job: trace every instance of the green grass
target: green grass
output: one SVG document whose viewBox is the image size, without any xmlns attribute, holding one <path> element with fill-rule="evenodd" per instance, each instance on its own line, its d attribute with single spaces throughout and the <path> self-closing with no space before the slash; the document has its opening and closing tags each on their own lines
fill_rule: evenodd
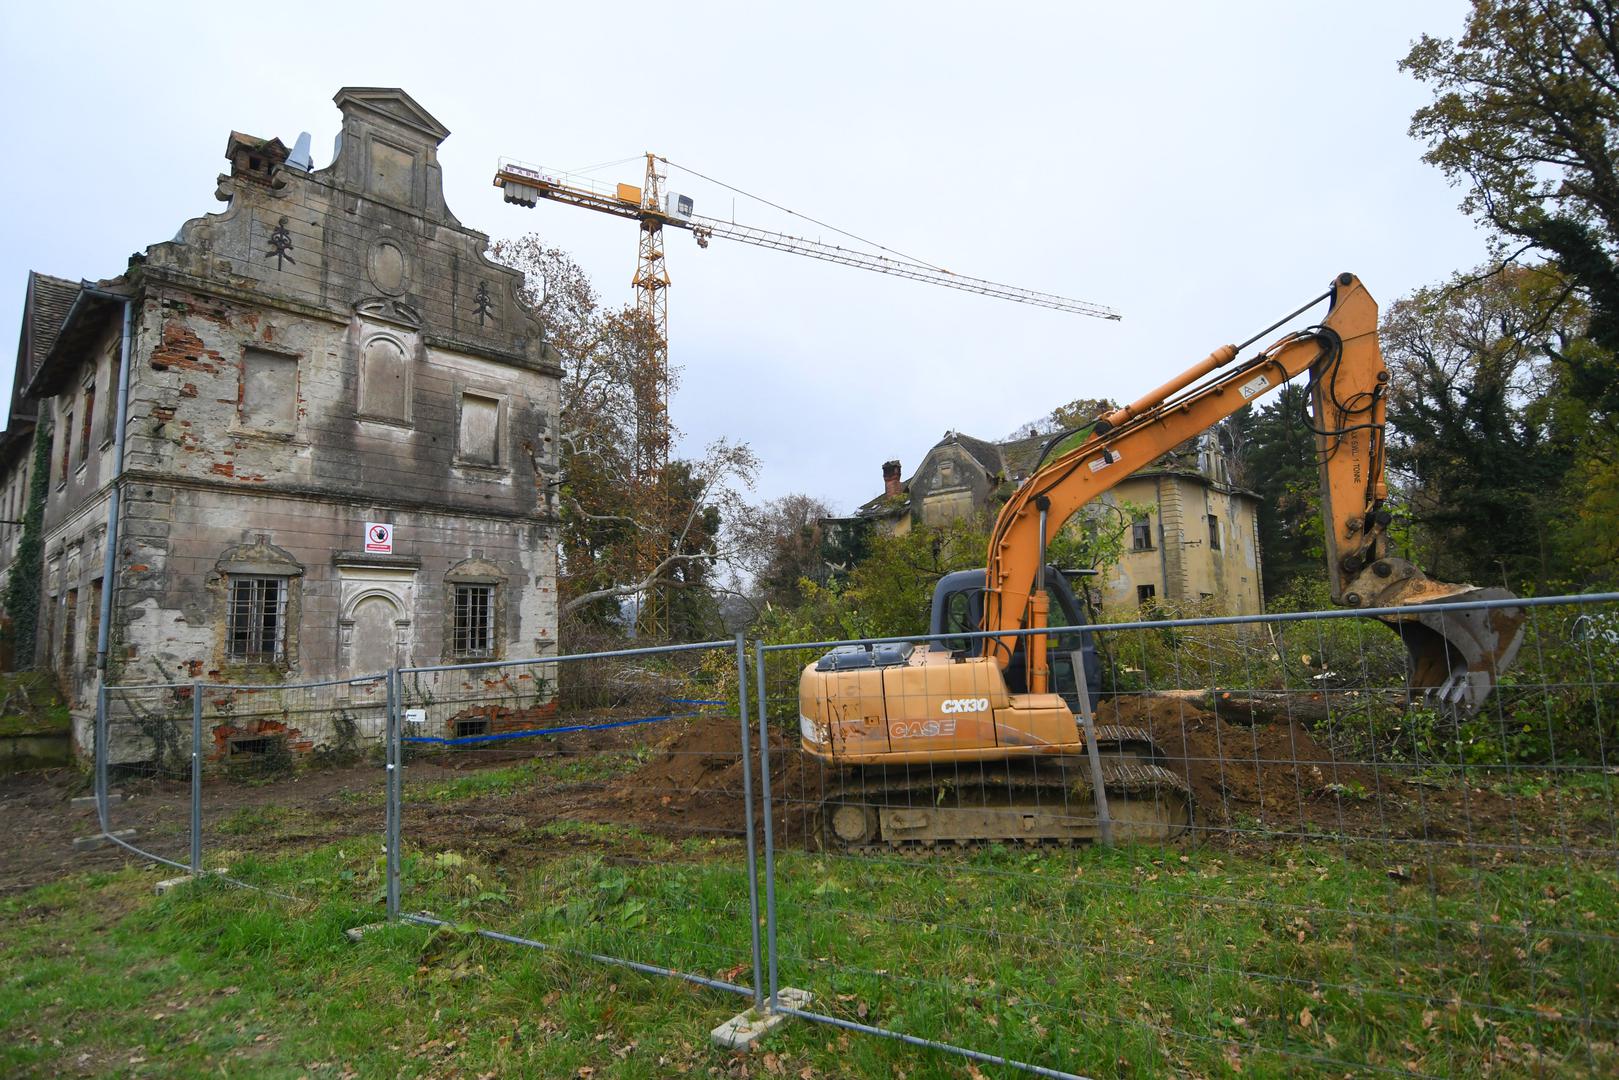
<svg viewBox="0 0 1619 1080">
<path fill-rule="evenodd" d="M 817 1010 L 1091 1075 L 1330 1076 L 1376 1067 L 1441 1075 L 1613 1075 L 1619 1068 L 1614 1038 L 1619 1016 L 1619 898 L 1609 861 L 1562 857 L 1537 865 L 1506 852 L 1348 843 L 1227 850 L 1185 846 L 1063 850 L 999 848 L 931 859 L 838 858 L 781 850 L 777 876 L 781 983 L 814 990 Z M 518 1076 L 607 1078 L 742 1075 L 742 1063 L 707 1043 L 707 1032 L 746 1003 L 736 996 L 592 962 L 577 955 L 594 951 L 744 984 L 752 977 L 742 845 L 732 838 L 670 838 L 604 824 L 557 821 L 534 830 L 529 862 L 492 865 L 465 851 L 405 849 L 403 908 L 447 919 L 454 928 L 395 925 L 349 945 L 341 930 L 381 919 L 384 885 L 374 836 L 289 855 L 228 857 L 233 877 L 299 898 L 289 902 L 208 879 L 154 898 L 152 871 L 83 876 L 0 900 L 0 1075 Z M 1005 1072 L 933 1052 L 793 1020 L 745 1065 L 751 1077 L 972 1077 Z M 471 928 L 497 929 L 561 947 L 545 952 L 481 938 Z M 504 780 L 427 796 L 444 811 Z"/>
<path fill-rule="evenodd" d="M 628 774 L 643 765 L 652 754 L 651 748 L 641 747 L 634 751 L 557 756 L 532 759 L 508 766 L 470 769 L 465 775 L 443 780 L 407 782 L 403 795 L 406 803 L 451 803 L 481 796 L 508 795 L 542 780 L 563 783 L 604 781 Z M 346 792 L 345 797 L 356 804 L 381 803 L 384 797 L 379 785 Z"/>
</svg>

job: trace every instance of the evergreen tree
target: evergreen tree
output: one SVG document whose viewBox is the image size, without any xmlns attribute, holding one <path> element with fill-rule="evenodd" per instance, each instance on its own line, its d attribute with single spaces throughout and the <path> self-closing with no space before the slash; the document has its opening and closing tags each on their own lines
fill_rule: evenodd
<svg viewBox="0 0 1619 1080">
<path fill-rule="evenodd" d="M 1267 599 L 1281 596 L 1300 578 L 1325 576 L 1320 519 L 1320 481 L 1314 434 L 1308 428 L 1305 410 L 1307 395 L 1302 383 L 1287 383 L 1266 404 L 1236 413 L 1234 429 L 1242 434 L 1241 469 L 1243 484 L 1259 494 L 1258 522 L 1263 590 Z"/>
</svg>

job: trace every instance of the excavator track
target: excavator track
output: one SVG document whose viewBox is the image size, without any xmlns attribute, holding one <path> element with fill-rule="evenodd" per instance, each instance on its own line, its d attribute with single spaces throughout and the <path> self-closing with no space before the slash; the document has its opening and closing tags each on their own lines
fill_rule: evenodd
<svg viewBox="0 0 1619 1080">
<path fill-rule="evenodd" d="M 896 766 L 847 770 L 828 786 L 821 802 L 818 834 L 824 851 L 922 854 L 930 849 L 972 847 L 1000 843 L 1072 845 L 1100 839 L 1101 823 L 1092 791 L 1092 774 L 1088 754 L 946 765 Z M 1098 726 L 1097 741 L 1114 840 L 1122 842 L 1170 840 L 1188 831 L 1191 824 L 1192 797 L 1185 780 L 1157 762 L 1162 758 L 1146 730 L 1120 726 Z"/>
</svg>

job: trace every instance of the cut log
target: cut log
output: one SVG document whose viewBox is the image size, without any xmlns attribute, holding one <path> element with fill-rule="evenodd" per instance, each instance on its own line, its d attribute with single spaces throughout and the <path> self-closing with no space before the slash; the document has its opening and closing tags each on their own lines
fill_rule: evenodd
<svg viewBox="0 0 1619 1080">
<path fill-rule="evenodd" d="M 1297 722 L 1312 726 L 1329 722 L 1342 721 L 1371 707 L 1382 709 L 1402 707 L 1404 694 L 1345 690 L 1305 690 L 1293 691 L 1192 689 L 1161 691 L 1157 696 L 1182 699 L 1199 708 L 1214 713 L 1226 722 L 1240 724 Z"/>
</svg>

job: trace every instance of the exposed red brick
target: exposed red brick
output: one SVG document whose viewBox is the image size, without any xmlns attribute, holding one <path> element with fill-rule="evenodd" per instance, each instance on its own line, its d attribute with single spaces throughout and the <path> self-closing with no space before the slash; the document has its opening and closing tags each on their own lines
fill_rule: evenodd
<svg viewBox="0 0 1619 1080">
<path fill-rule="evenodd" d="M 194 398 L 198 396 L 198 390 L 195 384 L 191 383 L 184 383 L 179 392 L 181 397 L 189 397 Z"/>
<path fill-rule="evenodd" d="M 208 349 L 197 335 L 185 324 L 176 320 L 164 322 L 162 340 L 151 354 L 151 366 L 157 370 L 168 370 L 174 368 L 217 374 L 219 369 L 217 364 L 208 361 L 223 361 L 222 356 L 216 351 Z"/>
<path fill-rule="evenodd" d="M 298 753 L 305 753 L 313 749 L 313 740 L 307 737 L 299 730 L 279 721 L 264 719 L 239 726 L 223 722 L 212 729 L 214 745 L 213 758 L 217 760 L 228 755 L 231 738 L 246 737 L 253 738 L 279 735 L 285 737 L 289 749 Z M 216 699 L 216 706 L 222 702 Z"/>
<path fill-rule="evenodd" d="M 226 461 L 224 462 L 217 462 L 210 466 L 210 472 L 222 476 L 229 478 L 234 478 L 235 472 L 234 462 Z"/>
</svg>

